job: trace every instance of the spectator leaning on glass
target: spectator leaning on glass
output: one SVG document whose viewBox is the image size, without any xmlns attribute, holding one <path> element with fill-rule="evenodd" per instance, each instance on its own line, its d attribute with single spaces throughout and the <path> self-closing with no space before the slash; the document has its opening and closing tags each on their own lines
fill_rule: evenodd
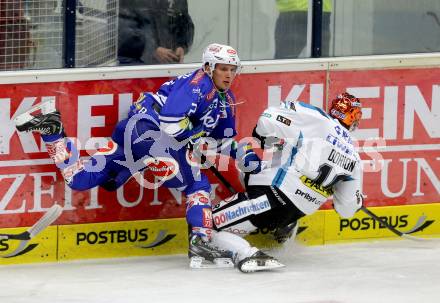
<svg viewBox="0 0 440 303">
<path fill-rule="evenodd" d="M 125 0 L 120 0 L 119 7 L 119 11 L 118 24 L 119 28 L 118 35 L 118 61 L 120 65 L 143 64 L 145 63 L 142 58 L 143 53 L 146 46 L 153 38 L 151 23 L 148 16 L 142 13 L 138 6 L 139 1 Z"/>
<path fill-rule="evenodd" d="M 279 11 L 279 16 L 276 22 L 275 35 L 275 59 L 282 59 L 304 57 L 303 51 L 307 45 L 307 30 L 308 8 L 309 0 L 276 0 L 277 7 Z M 323 3 L 322 28 L 322 56 L 329 56 L 330 22 L 330 16 L 332 8 L 331 0 L 324 0 Z"/>
<path fill-rule="evenodd" d="M 188 5 L 186 0 L 120 0 L 119 27 L 119 43 L 118 56 L 119 64 L 163 64 L 182 63 L 185 55 L 188 51 L 192 44 L 194 35 L 194 25 L 191 18 L 188 13 Z"/>
<path fill-rule="evenodd" d="M 151 24 L 152 36 L 152 40 L 148 42 L 143 55 L 143 60 L 148 64 L 160 64 L 183 63 L 184 57 L 193 43 L 194 31 L 194 25 L 191 18 L 188 13 L 188 7 L 187 0 L 170 0 L 166 1 L 160 0 L 150 0 L 145 2 L 142 8 L 149 17 Z"/>
</svg>

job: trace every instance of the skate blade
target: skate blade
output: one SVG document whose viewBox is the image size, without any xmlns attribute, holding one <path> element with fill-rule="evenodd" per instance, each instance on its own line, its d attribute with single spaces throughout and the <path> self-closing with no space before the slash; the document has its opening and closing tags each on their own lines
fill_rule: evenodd
<svg viewBox="0 0 440 303">
<path fill-rule="evenodd" d="M 263 265 L 262 263 L 261 265 L 261 261 L 255 260 L 249 260 L 245 262 L 244 262 L 239 269 L 241 272 L 245 273 L 249 273 L 259 271 L 267 271 L 284 267 L 286 266 L 277 260 L 266 260 Z"/>
<path fill-rule="evenodd" d="M 232 260 L 228 258 L 217 258 L 212 262 L 208 261 L 201 257 L 191 257 L 190 260 L 190 268 L 195 269 L 202 269 L 223 268 L 233 268 L 234 264 Z"/>
<path fill-rule="evenodd" d="M 36 111 L 41 110 L 42 115 L 43 114 L 47 114 L 56 111 L 55 104 L 55 98 L 52 98 L 48 100 L 38 104 L 32 107 L 28 110 L 14 118 L 14 122 L 16 126 L 20 126 L 32 120 L 35 117 L 31 114 Z"/>
</svg>

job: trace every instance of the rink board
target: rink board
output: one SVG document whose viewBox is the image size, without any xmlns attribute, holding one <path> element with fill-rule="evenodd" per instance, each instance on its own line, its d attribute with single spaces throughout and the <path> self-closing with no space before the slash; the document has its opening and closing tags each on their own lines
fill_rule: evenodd
<svg viewBox="0 0 440 303">
<path fill-rule="evenodd" d="M 87 259 L 92 258 L 108 258 L 117 257 L 140 256 L 158 255 L 183 253 L 187 251 L 187 231 L 185 219 L 172 219 L 141 221 L 117 222 L 101 223 L 60 226 L 59 231 L 59 260 Z"/>
<path fill-rule="evenodd" d="M 440 201 L 440 160 L 438 152 L 440 148 L 439 102 L 440 98 L 440 54 L 432 56 L 401 57 L 345 58 L 299 61 L 247 63 L 243 72 L 235 81 L 232 89 L 237 98 L 235 106 L 237 141 L 247 142 L 262 111 L 269 106 L 278 106 L 282 100 L 301 101 L 328 110 L 329 101 L 342 91 L 347 91 L 362 99 L 363 117 L 359 128 L 355 133 L 364 170 L 362 183 L 367 207 L 435 203 Z M 119 68 L 97 69 L 74 70 L 31 71 L 4 76 L 0 73 L 0 120 L 3 126 L 0 130 L 0 228 L 12 228 L 30 226 L 39 218 L 44 210 L 55 204 L 63 205 L 65 211 L 56 223 L 61 225 L 180 218 L 185 216 L 185 202 L 181 192 L 163 187 L 151 189 L 135 181 L 129 182 L 112 192 L 97 188 L 85 191 L 77 191 L 70 189 L 48 155 L 45 146 L 38 135 L 16 132 L 13 120 L 15 115 L 40 102 L 55 99 L 57 108 L 62 114 L 66 135 L 74 139 L 82 156 L 87 157 L 99 148 L 107 148 L 116 123 L 126 117 L 130 106 L 137 100 L 141 92 L 157 90 L 164 81 L 183 71 L 180 64 L 178 69 L 163 70 L 159 67 L 131 67 L 130 71 Z M 238 190 L 242 189 L 234 162 L 219 165 L 220 173 Z M 228 197 L 232 193 L 207 169 L 206 174 L 213 188 L 217 202 Z M 332 204 L 326 203 L 321 209 L 330 209 Z M 145 174 L 147 180 L 153 176 Z"/>
<path fill-rule="evenodd" d="M 58 226 L 49 226 L 34 238 L 28 241 L 20 240 L 0 240 L 0 265 L 9 264 L 31 263 L 48 262 L 53 262 L 58 260 L 57 254 L 58 252 Z M 0 229 L 0 233 L 19 234 L 26 231 L 28 228 L 11 228 L 7 229 Z"/>
<path fill-rule="evenodd" d="M 80 259 L 111 258 L 176 254 L 185 254 L 187 250 L 187 229 L 184 217 L 175 219 L 149 220 L 50 226 L 33 239 L 29 241 L 7 240 L 0 240 L 0 264 L 12 264 L 63 261 Z M 375 222 L 363 213 L 359 211 L 353 218 L 347 219 L 342 218 L 332 210 L 322 210 L 300 220 L 299 232 L 295 240 L 299 243 L 306 245 L 322 245 L 343 242 L 398 238 L 382 225 Z M 369 209 L 400 231 L 419 237 L 438 237 L 440 233 L 440 203 L 402 206 L 382 207 L 373 207 Z M 246 238 L 255 246 L 265 248 L 273 248 L 279 246 L 272 238 L 272 231 L 266 230 L 259 230 Z M 19 234 L 27 228 L 14 228 L 12 229 L 0 229 L 0 233 Z"/>
<path fill-rule="evenodd" d="M 373 207 L 369 209 L 399 231 L 415 236 L 432 236 L 440 234 L 440 204 L 426 204 L 399 206 L 383 207 Z M 383 224 L 378 223 L 361 211 L 357 212 L 353 218 L 341 218 L 333 211 L 325 210 L 325 219 L 324 242 L 329 243 L 345 241 L 361 240 L 383 238 L 396 238 L 397 236 L 386 228 Z"/>
<path fill-rule="evenodd" d="M 399 238 L 381 224 L 376 222 L 364 213 L 360 211 L 355 214 L 352 218 L 342 218 L 333 210 L 322 210 L 301 219 L 296 241 L 306 245 L 319 245 L 343 242 L 359 241 L 394 238 Z M 400 206 L 380 207 L 374 207 L 368 208 L 373 212 L 398 230 L 414 236 L 422 236 L 431 237 L 440 235 L 440 204 L 424 204 Z M 280 246 L 272 240 L 272 231 L 258 231 L 256 234 L 249 236 L 249 240 L 256 246 L 276 247 Z"/>
</svg>

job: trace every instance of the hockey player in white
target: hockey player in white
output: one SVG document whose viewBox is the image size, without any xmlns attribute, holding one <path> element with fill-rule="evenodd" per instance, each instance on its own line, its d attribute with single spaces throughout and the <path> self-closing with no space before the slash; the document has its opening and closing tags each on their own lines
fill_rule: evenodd
<svg viewBox="0 0 440 303">
<path fill-rule="evenodd" d="M 360 100 L 347 93 L 343 93 L 331 102 L 328 114 L 316 107 L 300 102 L 285 102 L 278 108 L 272 107 L 265 110 L 259 119 L 253 134 L 260 141 L 263 148 L 274 150 L 270 164 L 258 174 L 248 176 L 246 193 L 239 193 L 217 204 L 213 209 L 214 224 L 218 232 L 213 237 L 213 244 L 222 249 L 232 250 L 235 255 L 235 262 L 240 271 L 247 272 L 277 268 L 284 265 L 262 252 L 237 235 L 244 236 L 259 228 L 268 228 L 274 231 L 275 239 L 282 244 L 297 231 L 297 219 L 313 213 L 332 195 L 335 210 L 343 217 L 351 217 L 362 207 L 361 161 L 353 145 L 350 131 L 356 129 L 362 116 Z"/>
</svg>

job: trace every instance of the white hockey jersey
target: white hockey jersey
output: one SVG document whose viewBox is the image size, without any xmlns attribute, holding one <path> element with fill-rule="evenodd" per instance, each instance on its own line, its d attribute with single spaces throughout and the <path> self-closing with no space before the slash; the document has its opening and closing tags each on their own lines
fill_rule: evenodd
<svg viewBox="0 0 440 303">
<path fill-rule="evenodd" d="M 271 185 L 279 188 L 304 214 L 313 214 L 329 197 L 333 195 L 335 209 L 343 217 L 352 217 L 362 204 L 362 171 L 360 158 L 354 147 L 349 131 L 340 124 L 338 120 L 332 118 L 319 108 L 300 102 L 288 103 L 278 108 L 272 107 L 265 110 L 259 119 L 256 129 L 258 136 L 281 139 L 282 149 L 274 152 L 265 169 L 258 174 L 250 176 L 249 185 Z"/>
</svg>

